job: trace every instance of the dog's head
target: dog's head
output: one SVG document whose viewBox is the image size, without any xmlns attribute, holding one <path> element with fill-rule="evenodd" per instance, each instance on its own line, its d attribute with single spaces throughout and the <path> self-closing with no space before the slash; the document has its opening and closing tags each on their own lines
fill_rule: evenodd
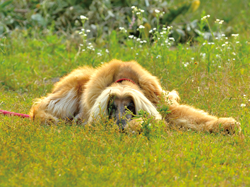
<svg viewBox="0 0 250 187">
<path fill-rule="evenodd" d="M 123 129 L 126 125 L 128 121 L 132 120 L 132 119 L 136 114 L 135 104 L 133 99 L 131 96 L 119 97 L 115 95 L 111 97 L 110 98 L 108 105 L 108 114 L 110 119 L 114 119 L 117 125 Z"/>
<path fill-rule="evenodd" d="M 96 101 L 90 112 L 90 117 L 88 122 L 91 123 L 94 119 L 98 119 L 101 113 L 102 113 L 110 117 L 108 118 L 113 118 L 120 127 L 125 128 L 127 122 L 131 120 L 135 114 L 136 116 L 140 110 L 144 110 L 150 115 L 155 117 L 155 119 L 161 119 L 161 116 L 154 105 L 146 98 L 141 90 L 137 86 L 132 83 L 115 83 L 106 88 L 96 100 Z"/>
</svg>

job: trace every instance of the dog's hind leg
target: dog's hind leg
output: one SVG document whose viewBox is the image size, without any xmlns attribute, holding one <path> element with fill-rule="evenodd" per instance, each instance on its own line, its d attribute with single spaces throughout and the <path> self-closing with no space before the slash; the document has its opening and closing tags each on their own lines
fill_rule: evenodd
<svg viewBox="0 0 250 187">
<path fill-rule="evenodd" d="M 47 122 L 57 122 L 58 118 L 63 119 L 71 119 L 75 116 L 79 109 L 79 101 L 80 97 L 74 87 L 70 88 L 72 89 L 63 89 L 57 92 L 52 93 L 48 95 L 49 96 L 37 100 L 34 104 L 31 110 L 30 114 L 33 119 L 38 118 L 42 121 Z"/>
<path fill-rule="evenodd" d="M 187 105 L 181 105 L 177 103 L 174 103 L 169 106 L 170 113 L 166 116 L 166 120 L 171 124 L 178 127 L 182 127 L 192 129 L 197 131 L 201 131 L 218 132 L 222 129 L 226 132 L 235 132 L 235 128 L 238 128 L 239 132 L 240 130 L 240 123 L 238 123 L 235 119 L 231 118 L 218 118 L 207 113 L 203 111 Z"/>
<path fill-rule="evenodd" d="M 89 81 L 91 74 L 95 71 L 91 68 L 80 68 L 75 70 L 68 75 L 64 77 L 57 83 L 55 85 L 52 93 L 48 94 L 48 96 L 42 98 L 37 100 L 32 107 L 30 112 L 30 116 L 34 119 L 39 119 L 43 122 L 56 122 L 60 119 L 73 119 L 79 112 L 82 108 L 80 101 L 85 89 L 84 86 Z"/>
</svg>

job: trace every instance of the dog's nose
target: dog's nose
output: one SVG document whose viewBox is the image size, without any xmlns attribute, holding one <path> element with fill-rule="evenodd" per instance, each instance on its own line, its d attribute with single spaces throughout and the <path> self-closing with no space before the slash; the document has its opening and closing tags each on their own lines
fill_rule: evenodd
<svg viewBox="0 0 250 187">
<path fill-rule="evenodd" d="M 124 130 L 124 129 L 127 124 L 127 120 L 123 119 L 119 119 L 121 120 L 117 120 L 116 123 L 119 127 L 119 129 Z"/>
</svg>

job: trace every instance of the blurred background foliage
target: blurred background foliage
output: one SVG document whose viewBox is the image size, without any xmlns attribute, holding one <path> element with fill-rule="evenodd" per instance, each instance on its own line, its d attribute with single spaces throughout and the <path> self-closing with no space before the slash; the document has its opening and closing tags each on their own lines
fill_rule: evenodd
<svg viewBox="0 0 250 187">
<path fill-rule="evenodd" d="M 209 39 L 211 35 L 207 25 L 200 25 L 200 18 L 208 14 L 211 15 L 210 22 L 213 32 L 224 33 L 229 36 L 233 33 L 244 32 L 248 30 L 250 25 L 248 17 L 250 16 L 249 8 L 250 4 L 248 0 L 209 0 L 211 1 L 203 0 L 140 0 L 136 1 L 120 0 L 29 0 L 0 0 L 0 36 L 4 36 L 8 35 L 15 30 L 25 30 L 27 35 L 40 31 L 44 33 L 51 32 L 61 35 L 70 35 L 74 34 L 82 28 L 82 23 L 80 19 L 80 14 L 90 18 L 84 23 L 84 28 L 90 30 L 88 34 L 88 38 L 93 40 L 96 44 L 102 44 L 109 36 L 113 30 L 118 30 L 120 26 L 128 29 L 129 33 L 134 35 L 138 35 L 138 23 L 133 25 L 133 20 L 137 21 L 138 17 L 132 13 L 131 6 L 135 6 L 145 11 L 142 13 L 143 19 L 141 24 L 145 26 L 146 33 L 152 28 L 172 25 L 173 29 L 171 34 L 175 39 L 176 43 L 181 42 L 193 41 L 203 32 L 205 38 Z M 215 27 L 213 23 L 217 19 L 225 20 L 221 28 Z M 158 20 L 155 9 L 165 13 Z"/>
</svg>

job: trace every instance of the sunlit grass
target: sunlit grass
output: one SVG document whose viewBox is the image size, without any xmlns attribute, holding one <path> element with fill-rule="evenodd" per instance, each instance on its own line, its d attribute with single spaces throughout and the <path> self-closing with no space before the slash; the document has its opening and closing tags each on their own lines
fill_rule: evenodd
<svg viewBox="0 0 250 187">
<path fill-rule="evenodd" d="M 250 44 L 245 35 L 236 35 L 229 37 L 223 36 L 212 41 L 206 41 L 200 38 L 199 43 L 193 46 L 187 44 L 171 47 L 166 42 L 167 36 L 159 32 L 157 36 L 161 38 L 157 42 L 152 43 L 130 38 L 125 39 L 122 33 L 112 32 L 105 48 L 99 48 L 88 44 L 79 52 L 77 47 L 79 43 L 52 35 L 48 35 L 32 38 L 25 38 L 21 32 L 13 32 L 12 38 L 1 39 L 0 74 L 0 109 L 23 113 L 28 113 L 34 98 L 43 96 L 50 92 L 53 84 L 60 77 L 77 67 L 84 65 L 97 66 L 114 58 L 126 61 L 131 60 L 136 60 L 159 79 L 163 87 L 168 90 L 176 89 L 180 94 L 182 102 L 202 109 L 214 115 L 221 116 L 231 116 L 241 122 L 243 136 L 201 133 L 190 131 L 186 132 L 170 130 L 163 126 L 152 128 L 149 138 L 143 134 L 130 134 L 120 133 L 115 126 L 99 124 L 92 128 L 62 122 L 57 125 L 48 126 L 20 118 L 0 116 L 0 186 L 111 186 L 250 186 L 249 169 L 250 160 L 249 131 L 249 111 L 250 93 L 249 88 L 250 76 L 249 58 Z M 124 40 L 122 45 L 118 42 Z"/>
</svg>

